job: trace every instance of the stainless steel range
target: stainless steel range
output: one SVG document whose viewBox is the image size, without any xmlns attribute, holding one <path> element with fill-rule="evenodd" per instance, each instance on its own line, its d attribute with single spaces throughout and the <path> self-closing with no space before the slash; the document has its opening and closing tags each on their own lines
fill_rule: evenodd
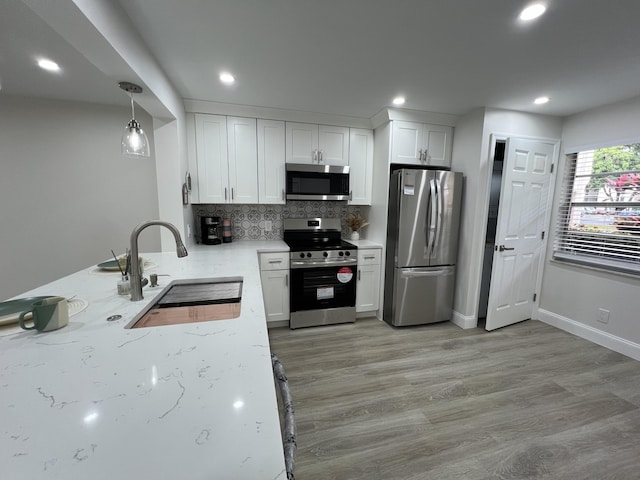
<svg viewBox="0 0 640 480">
<path fill-rule="evenodd" d="M 290 311 L 290 329 L 305 327 L 342 323 L 355 322 L 356 316 L 355 302 L 356 298 L 357 247 L 341 239 L 341 219 L 307 218 L 309 219 L 284 219 L 284 241 L 290 246 Z"/>
</svg>

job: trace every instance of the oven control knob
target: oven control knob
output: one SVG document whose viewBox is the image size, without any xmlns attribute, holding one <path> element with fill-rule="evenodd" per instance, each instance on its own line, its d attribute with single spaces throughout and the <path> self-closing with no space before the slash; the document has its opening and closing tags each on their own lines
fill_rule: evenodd
<svg viewBox="0 0 640 480">
<path fill-rule="evenodd" d="M 305 254 L 303 253 L 301 253 L 299 254 L 300 258 L 304 258 L 305 256 Z"/>
<path fill-rule="evenodd" d="M 309 251 L 306 255 L 309 259 L 312 255 Z"/>
<path fill-rule="evenodd" d="M 344 255 L 344 252 L 341 251 L 337 254 L 341 257 Z"/>
<path fill-rule="evenodd" d="M 350 251 L 346 251 L 345 254 L 346 256 L 350 256 Z"/>
<path fill-rule="evenodd" d="M 323 256 L 326 257 L 328 257 L 328 252 L 324 251 L 326 252 L 323 252 Z"/>
</svg>

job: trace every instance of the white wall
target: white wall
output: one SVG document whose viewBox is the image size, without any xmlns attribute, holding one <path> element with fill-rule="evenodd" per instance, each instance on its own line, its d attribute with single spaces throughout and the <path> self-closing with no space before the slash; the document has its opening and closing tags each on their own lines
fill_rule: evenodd
<svg viewBox="0 0 640 480">
<path fill-rule="evenodd" d="M 544 273 L 540 304 L 541 316 L 565 329 L 570 321 L 576 333 L 595 335 L 594 340 L 604 344 L 602 340 L 613 336 L 623 340 L 619 343 L 633 342 L 640 345 L 640 329 L 638 325 L 638 313 L 640 309 L 640 279 L 551 261 L 553 242 L 549 242 Z M 573 152 L 579 149 L 629 143 L 640 142 L 640 97 L 631 100 L 603 107 L 566 118 L 563 125 L 563 143 L 565 152 Z M 611 311 L 608 325 L 596 321 L 599 307 Z M 553 221 L 554 225 L 560 191 L 557 187 Z M 559 180 L 564 172 L 564 155 L 561 156 Z"/>
<path fill-rule="evenodd" d="M 562 122 L 559 118 L 528 113 L 486 108 L 474 111 L 460 119 L 455 130 L 452 163 L 452 170 L 463 172 L 466 176 L 460 237 L 456 292 L 454 302 L 454 321 L 461 326 L 472 327 L 477 323 L 478 302 L 480 290 L 488 207 L 492 158 L 491 135 L 517 136 L 539 139 L 559 140 L 561 135 Z"/>
<path fill-rule="evenodd" d="M 483 143 L 484 109 L 477 109 L 460 118 L 455 128 L 452 153 L 452 171 L 462 172 L 465 178 L 462 201 L 456 274 L 456 285 L 454 301 L 454 323 L 464 327 L 475 326 L 476 321 L 474 308 L 475 278 L 473 256 L 476 237 L 481 229 L 481 220 L 478 216 L 479 205 L 478 199 L 481 195 L 481 187 L 483 180 L 480 176 L 480 169 L 483 156 L 481 152 Z"/>
<path fill-rule="evenodd" d="M 123 253 L 129 242 L 129 235 L 134 226 L 145 220 L 158 217 L 155 159 L 124 159 L 120 153 L 120 135 L 130 117 L 130 109 L 93 104 L 0 96 L 0 222 L 0 301 L 106 259 L 110 256 L 110 249 Z M 159 251 L 159 232 L 154 229 L 141 234 L 141 251 Z M 151 118 L 139 108 L 135 115 L 148 132 L 153 152 L 154 148 Z"/>
</svg>

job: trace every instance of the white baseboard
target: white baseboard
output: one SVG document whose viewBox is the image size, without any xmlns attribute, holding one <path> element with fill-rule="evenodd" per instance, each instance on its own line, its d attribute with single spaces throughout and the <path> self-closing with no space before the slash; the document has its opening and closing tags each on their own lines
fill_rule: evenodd
<svg viewBox="0 0 640 480">
<path fill-rule="evenodd" d="M 538 309 L 538 319 L 543 322 L 568 332 L 614 351 L 630 357 L 636 360 L 640 360 L 640 344 L 616 336 L 568 318 L 543 309 Z"/>
<path fill-rule="evenodd" d="M 282 327 L 288 327 L 289 325 L 289 320 L 278 320 L 276 321 L 268 321 L 267 323 L 267 327 L 268 329 Z"/>
<path fill-rule="evenodd" d="M 477 319 L 473 316 L 466 316 L 456 311 L 453 311 L 453 317 L 451 321 L 453 323 L 459 327 L 463 329 L 477 328 Z"/>
</svg>

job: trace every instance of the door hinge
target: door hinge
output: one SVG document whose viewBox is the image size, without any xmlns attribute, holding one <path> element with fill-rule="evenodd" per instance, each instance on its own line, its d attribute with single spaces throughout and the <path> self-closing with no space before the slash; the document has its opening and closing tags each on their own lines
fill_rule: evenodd
<svg viewBox="0 0 640 480">
<path fill-rule="evenodd" d="M 535 292 L 533 295 L 533 302 L 535 302 L 537 297 L 537 295 Z"/>
<path fill-rule="evenodd" d="M 541 240 L 544 240 L 545 236 L 545 231 L 542 231 L 541 234 Z"/>
<path fill-rule="evenodd" d="M 554 165 L 556 165 L 552 163 L 551 166 L 550 173 L 553 173 L 554 169 Z"/>
</svg>

